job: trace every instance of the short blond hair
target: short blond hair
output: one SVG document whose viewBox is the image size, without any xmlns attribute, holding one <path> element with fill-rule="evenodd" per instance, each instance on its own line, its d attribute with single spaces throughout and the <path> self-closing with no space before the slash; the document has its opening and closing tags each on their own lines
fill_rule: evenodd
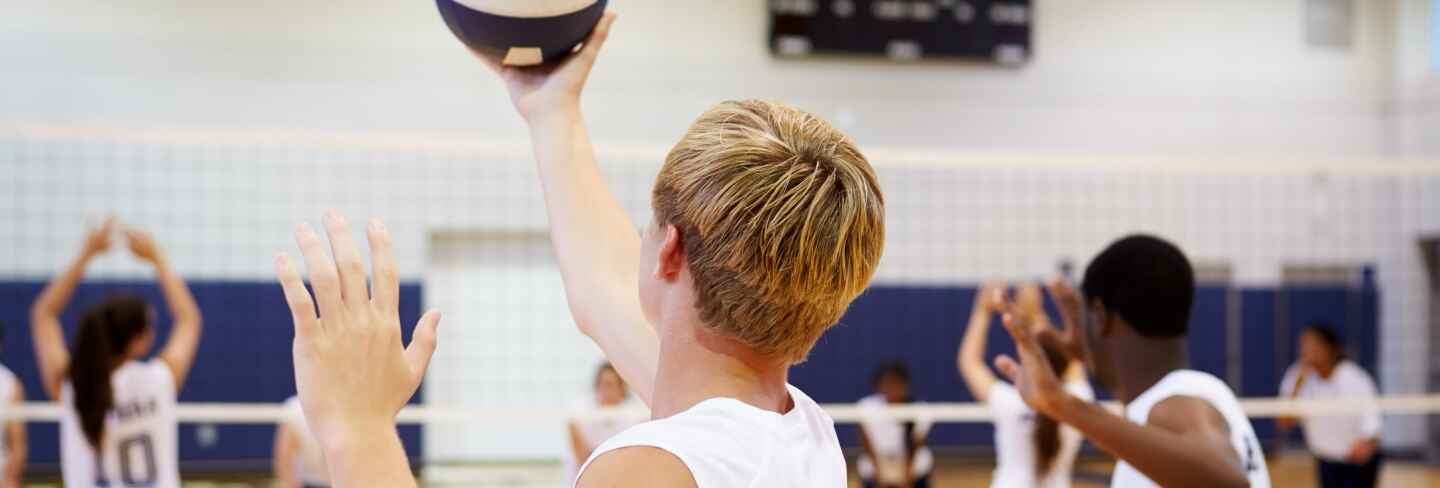
<svg viewBox="0 0 1440 488">
<path fill-rule="evenodd" d="M 784 104 L 749 100 L 725 102 L 701 115 L 667 157 L 652 194 L 657 224 L 678 227 L 696 289 L 699 314 L 707 329 L 737 340 L 759 353 L 793 362 L 802 362 L 820 336 L 840 319 L 852 300 L 869 285 L 884 246 L 884 200 L 872 166 L 848 137 L 820 118 Z"/>
</svg>

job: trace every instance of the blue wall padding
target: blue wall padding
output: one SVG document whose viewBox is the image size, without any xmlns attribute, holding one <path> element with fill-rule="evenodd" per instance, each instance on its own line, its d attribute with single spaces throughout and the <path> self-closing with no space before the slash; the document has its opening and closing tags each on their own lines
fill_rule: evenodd
<svg viewBox="0 0 1440 488">
<path fill-rule="evenodd" d="M 205 329 L 193 369 L 178 398 L 183 402 L 227 402 L 234 403 L 279 402 L 295 394 L 291 351 L 293 332 L 290 315 L 279 285 L 270 281 L 208 281 L 189 284 L 204 317 Z M 24 383 L 29 400 L 40 401 L 44 397 L 32 348 L 27 310 L 45 284 L 38 282 L 0 282 L 0 320 L 4 330 L 3 361 Z M 218 424 L 215 444 L 201 446 L 196 437 L 196 425 L 182 424 L 179 434 L 181 461 L 268 460 L 273 442 L 274 427 Z M 69 343 L 73 344 L 76 322 L 85 308 L 115 294 L 139 294 L 154 304 L 158 316 L 157 339 L 168 337 L 170 318 L 157 287 L 147 282 L 98 282 L 82 285 L 62 317 Z M 58 430 L 54 423 L 32 423 L 29 427 L 31 461 L 42 464 L 58 462 Z M 421 287 L 417 284 L 404 284 L 401 289 L 401 318 L 406 342 L 420 314 Z M 401 427 L 401 437 L 410 456 L 417 457 L 421 454 L 421 435 L 419 427 Z"/>
<path fill-rule="evenodd" d="M 1276 353 L 1280 344 L 1276 339 L 1277 291 L 1272 289 L 1244 288 L 1240 291 L 1241 309 L 1241 374 L 1240 395 L 1247 397 L 1277 396 L 1279 380 L 1288 364 Z M 1266 419 L 1251 420 L 1259 438 L 1268 439 L 1275 437 L 1274 421 Z"/>
<path fill-rule="evenodd" d="M 1228 333 L 1227 324 L 1229 288 L 1216 286 L 1199 286 L 1196 291 L 1187 341 L 1187 351 L 1192 368 L 1212 374 L 1224 380 L 1228 380 L 1227 375 L 1228 354 L 1227 347 Z"/>
<path fill-rule="evenodd" d="M 903 360 L 911 366 L 914 395 L 923 402 L 964 402 L 973 400 L 956 371 L 955 354 L 967 323 L 976 290 L 972 286 L 922 287 L 876 286 L 857 299 L 839 325 L 823 336 L 808 361 L 791 369 L 791 381 L 822 403 L 847 403 L 869 394 L 872 371 L 884 361 Z M 1275 396 L 1281 373 L 1294 359 L 1293 336 L 1308 320 L 1325 319 L 1343 328 L 1359 363 L 1375 372 L 1379 293 L 1370 286 L 1359 288 L 1246 288 L 1235 294 L 1222 287 L 1202 287 L 1198 290 L 1189 343 L 1192 365 L 1225 378 L 1228 299 L 1240 297 L 1240 390 L 1244 396 Z M 199 282 L 191 283 L 206 319 L 206 331 L 194 369 L 180 397 L 187 402 L 278 402 L 294 393 L 290 319 L 279 286 L 267 280 Z M 0 281 L 0 323 L 4 324 L 3 362 L 20 376 L 33 400 L 42 396 L 28 329 L 28 307 L 44 283 Z M 270 456 L 273 428 L 220 424 L 217 444 L 200 447 L 192 425 L 181 426 L 181 456 L 188 461 L 264 460 Z M 63 318 L 70 336 L 81 309 L 120 291 L 139 293 L 160 304 L 158 290 L 149 283 L 103 282 L 83 285 Z M 944 423 L 935 428 L 930 443 L 935 446 L 982 447 L 992 444 L 992 427 L 981 423 Z M 54 424 L 32 423 L 30 429 L 32 459 L 41 464 L 57 461 L 57 433 Z M 402 286 L 402 320 L 407 338 L 420 313 L 420 285 Z M 1013 342 L 993 317 L 987 357 L 1014 353 Z M 407 426 L 401 430 L 409 454 L 420 454 L 420 428 Z M 847 446 L 859 446 L 855 427 L 840 426 L 840 437 Z M 1255 422 L 1261 438 L 1274 438 L 1273 426 L 1264 420 Z M 164 307 L 159 305 L 161 338 L 166 335 L 169 319 Z"/>
</svg>

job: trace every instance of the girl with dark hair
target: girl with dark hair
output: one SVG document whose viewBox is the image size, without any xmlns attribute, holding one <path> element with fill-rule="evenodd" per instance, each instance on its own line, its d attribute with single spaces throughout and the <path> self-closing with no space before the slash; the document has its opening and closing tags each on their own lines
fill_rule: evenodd
<svg viewBox="0 0 1440 488">
<path fill-rule="evenodd" d="M 592 383 L 592 392 L 575 407 L 579 415 L 567 422 L 567 448 L 562 457 L 568 485 L 573 485 L 581 463 L 588 459 L 594 450 L 607 440 L 634 425 L 644 422 L 649 417 L 643 414 L 638 416 L 630 415 L 622 409 L 629 398 L 628 387 L 614 366 L 608 362 L 603 362 L 595 371 Z M 605 413 L 609 415 L 591 416 L 596 413 Z"/>
<path fill-rule="evenodd" d="M 1308 448 L 1317 459 L 1317 476 L 1322 487 L 1372 487 L 1376 485 L 1381 461 L 1378 451 L 1382 422 L 1379 410 L 1374 403 L 1377 393 L 1374 379 L 1362 367 L 1346 358 L 1344 345 L 1335 329 L 1323 324 L 1314 324 L 1304 330 L 1299 337 L 1299 360 L 1287 370 L 1280 386 L 1280 393 L 1288 397 L 1308 400 L 1345 399 L 1374 407 L 1361 414 L 1310 416 L 1301 419 Z M 1279 418 L 1276 425 L 1283 431 L 1290 431 L 1298 421 L 1293 418 Z"/>
<path fill-rule="evenodd" d="M 70 300 L 90 261 L 108 250 L 116 225 L 110 220 L 89 232 L 80 256 L 45 288 L 32 307 L 32 334 L 45 392 L 64 406 L 61 422 L 61 458 L 65 486 L 179 488 L 175 406 L 177 394 L 193 362 L 201 331 L 201 315 L 185 282 L 175 273 L 152 239 L 140 230 L 122 231 L 133 255 L 155 267 L 159 283 L 174 321 L 168 341 L 155 360 L 144 361 L 154 343 L 154 313 L 150 305 L 138 297 L 114 297 L 88 309 L 80 318 L 73 353 L 67 349 L 59 316 Z"/>
<path fill-rule="evenodd" d="M 997 466 L 992 483 L 995 488 L 1026 487 L 1062 488 L 1070 486 L 1073 464 L 1083 439 L 1073 428 L 1063 427 L 1054 420 L 1029 408 L 1012 385 L 997 378 L 984 358 L 992 316 L 1001 311 L 1006 299 L 1004 285 L 992 284 L 983 287 L 977 295 L 971 318 L 957 356 L 957 363 L 961 375 L 976 401 L 987 405 L 995 427 Z M 1042 344 L 1056 375 L 1064 379 L 1066 390 L 1080 399 L 1093 402 L 1094 394 L 1080 361 L 1071 361 L 1056 344 Z M 1043 299 L 1038 285 L 1022 286 L 1017 292 L 1016 305 L 1020 312 L 1028 315 L 1038 326 L 1051 327 L 1043 309 Z"/>
<path fill-rule="evenodd" d="M 885 416 L 886 407 L 914 405 L 910 384 L 910 369 L 902 362 L 892 362 L 880 365 L 873 374 L 871 384 L 876 393 L 861 399 L 857 405 L 862 413 L 860 434 L 864 451 L 857 463 L 857 471 L 862 480 L 862 485 L 867 488 L 925 488 L 930 486 L 930 477 L 934 464 L 933 453 L 924 445 L 933 422 L 926 420 L 900 422 Z"/>
</svg>

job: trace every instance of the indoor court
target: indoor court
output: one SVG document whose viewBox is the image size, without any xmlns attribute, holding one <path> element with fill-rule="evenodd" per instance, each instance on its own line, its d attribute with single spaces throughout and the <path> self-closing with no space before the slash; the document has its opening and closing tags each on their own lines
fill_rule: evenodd
<svg viewBox="0 0 1440 488">
<path fill-rule="evenodd" d="M 288 402 L 328 362 L 297 368 L 297 308 L 331 316 L 323 271 L 334 268 L 347 302 L 359 291 L 400 324 L 404 344 L 434 329 L 436 349 L 398 422 L 398 442 L 420 487 L 562 487 L 603 441 L 651 418 L 645 399 L 675 394 L 691 360 L 770 365 L 769 343 L 714 324 L 695 325 L 695 338 L 655 324 L 678 316 L 696 322 L 849 298 L 782 377 L 828 415 L 850 480 L 928 471 L 929 487 L 987 487 L 1004 458 L 1029 480 L 1058 475 L 1079 488 L 1125 486 L 1114 456 L 1029 405 L 996 357 L 1046 358 L 1055 385 L 1085 408 L 1143 396 L 1119 387 L 1150 359 L 1214 379 L 1223 399 L 1183 428 L 1229 428 L 1206 446 L 1171 430 L 1170 445 L 1218 456 L 1248 481 L 1267 470 L 1271 487 L 1321 487 L 1321 473 L 1375 468 L 1379 487 L 1440 487 L 1440 0 L 749 0 L 125 1 L 0 2 L 0 366 L 0 488 L 57 486 L 167 488 L 171 470 L 185 487 L 317 487 L 314 453 L 342 436 L 316 437 L 314 403 Z M 879 259 L 847 247 L 822 260 L 772 250 L 856 236 L 806 225 L 781 233 L 780 190 L 752 194 L 724 218 L 757 218 L 729 234 L 765 234 L 764 246 L 740 239 L 729 261 L 699 282 L 686 259 L 729 239 L 660 222 L 690 208 L 658 196 L 696 146 L 738 147 L 751 137 L 745 176 L 777 160 L 812 200 L 783 202 L 782 217 L 846 211 L 884 223 L 866 231 Z M 702 131 L 717 103 L 759 98 L 771 125 L 798 112 L 806 130 Z M 1179 282 L 1184 290 L 1179 332 L 1149 330 L 1134 314 L 1161 301 L 1106 289 L 1157 289 Z M 1169 273 L 1160 257 L 1105 275 L 1109 252 L 1137 235 L 1178 249 L 1186 273 Z M 358 280 L 339 246 L 306 247 L 302 223 L 333 233 L 331 209 L 347 217 L 366 270 Z M 581 45 L 607 9 L 620 14 L 597 59 Z M 586 58 L 598 60 L 572 93 L 546 85 Z M 1039 355 L 1023 356 L 1004 315 L 1032 325 Z M 121 374 L 150 379 L 162 406 L 132 398 Z M 747 182 L 706 188 L 697 206 L 724 205 Z M 371 269 L 385 260 L 373 217 L 391 242 L 395 275 Z M 294 262 L 300 287 L 284 290 L 281 252 Z M 763 323 L 777 331 L 813 316 L 795 312 Z M 1074 288 L 1075 306 L 1047 287 L 1052 279 Z M 670 340 L 708 353 L 665 355 Z M 145 433 L 116 426 L 155 414 Z M 814 293 L 775 298 L 778 282 Z M 430 310 L 444 312 L 438 330 L 422 324 Z M 695 310 L 658 306 L 694 298 Z M 756 402 L 706 396 L 753 410 Z M 695 163 L 697 174 L 731 161 Z M 823 288 L 856 283 L 856 295 Z M 832 193 L 852 207 L 822 205 Z"/>
</svg>

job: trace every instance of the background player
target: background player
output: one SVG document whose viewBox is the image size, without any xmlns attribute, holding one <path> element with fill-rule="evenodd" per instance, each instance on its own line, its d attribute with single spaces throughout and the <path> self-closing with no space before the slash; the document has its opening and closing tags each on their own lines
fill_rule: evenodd
<svg viewBox="0 0 1440 488">
<path fill-rule="evenodd" d="M 611 416 L 574 419 L 567 423 L 567 432 L 568 448 L 563 461 L 567 483 L 573 484 L 578 473 L 579 463 L 589 458 L 594 449 L 613 436 L 638 423 L 640 419 Z M 622 406 L 628 398 L 628 388 L 612 364 L 605 362 L 597 369 L 594 377 L 592 394 L 580 406 L 581 412 L 592 413 Z"/>
<path fill-rule="evenodd" d="M 4 422 L 3 429 L 0 429 L 0 488 L 20 488 L 28 458 L 28 442 L 24 419 L 13 418 Z M 17 407 L 25 401 L 24 387 L 8 367 L 0 364 L 0 406 L 0 412 L 12 408 Z M 3 332 L 3 324 L 0 324 L 0 332 Z"/>
<path fill-rule="evenodd" d="M 1322 487 L 1373 487 L 1377 482 L 1381 461 L 1378 451 L 1383 418 L 1374 402 L 1377 394 L 1374 380 L 1362 367 L 1346 358 L 1343 344 L 1334 329 L 1322 324 L 1314 324 L 1304 330 L 1298 340 L 1299 360 L 1288 369 L 1281 383 L 1279 391 L 1290 398 L 1313 400 L 1346 400 L 1369 405 L 1369 411 L 1360 414 L 1309 416 L 1304 419 L 1304 432 L 1308 448 L 1317 460 L 1317 476 Z M 1282 432 L 1288 432 L 1296 423 L 1295 418 L 1277 418 L 1277 425 Z"/>
<path fill-rule="evenodd" d="M 322 488 L 330 486 L 329 475 L 323 451 L 318 440 L 310 432 L 298 397 L 291 397 L 284 402 L 284 417 L 276 427 L 272 464 L 274 475 L 280 488 Z"/>
<path fill-rule="evenodd" d="M 890 406 L 913 405 L 914 401 L 911 391 L 910 370 L 902 361 L 880 365 L 873 375 L 872 386 L 876 392 L 860 400 L 857 405 L 861 412 L 860 434 L 863 452 L 857 462 L 857 472 L 866 488 L 925 488 L 930 486 L 930 477 L 934 464 L 933 453 L 924 445 L 933 423 L 927 420 L 903 422 L 884 416 L 885 409 Z"/>
<path fill-rule="evenodd" d="M 154 360 L 145 361 L 155 339 L 153 310 L 143 299 L 130 297 L 112 298 L 89 308 L 80 319 L 73 357 L 66 346 L 59 316 L 70 300 L 90 260 L 108 250 L 115 227 L 112 219 L 89 232 L 80 254 L 64 272 L 53 279 L 37 299 L 32 308 L 33 338 L 45 392 L 62 403 L 61 440 L 62 469 L 66 486 L 179 488 L 179 480 L 175 407 L 177 394 L 191 367 L 201 334 L 201 314 L 188 288 L 150 237 L 134 229 L 122 232 L 134 256 L 154 266 L 159 284 L 173 319 L 169 340 Z"/>
<path fill-rule="evenodd" d="M 977 293 L 969 323 L 957 355 L 957 363 L 961 376 L 976 401 L 987 405 L 995 428 L 996 468 L 991 485 L 996 488 L 1040 487 L 1045 488 L 1062 488 L 1070 486 L 1073 473 L 1073 465 L 1084 438 L 1072 427 L 1059 425 L 1055 420 L 1030 408 L 1011 384 L 997 379 L 984 358 L 992 317 L 1004 309 L 1006 288 L 1002 285 L 991 284 L 985 286 Z M 1083 362 L 1066 357 L 1051 341 L 1045 341 L 1042 347 L 1056 375 L 1063 379 L 1064 389 L 1079 400 L 1089 402 L 1094 400 L 1094 393 L 1086 377 Z M 1051 327 L 1043 309 L 1043 298 L 1038 286 L 1021 286 L 1015 298 L 1017 311 L 1037 327 Z"/>
<path fill-rule="evenodd" d="M 1015 304 L 1006 304 L 1005 326 L 1017 342 L 1019 361 L 1003 355 L 995 363 L 1014 384 L 1028 406 L 1078 429 L 1090 441 L 1121 460 L 1112 478 L 1112 487 L 1234 487 L 1269 488 L 1269 477 L 1263 454 L 1249 422 L 1234 395 L 1222 381 L 1205 373 L 1189 370 L 1185 342 L 1195 289 L 1194 272 L 1184 254 L 1171 243 L 1149 236 L 1130 236 L 1115 242 L 1094 259 L 1086 270 L 1083 286 L 1084 302 L 1073 289 L 1058 281 L 1050 288 L 1065 321 L 1064 334 L 1036 329 Z M 1117 416 L 1101 406 L 1080 399 L 1066 391 L 1042 350 L 1039 335 L 1050 335 L 1074 358 L 1087 358 L 1098 380 L 1125 405 L 1125 416 Z"/>
</svg>

